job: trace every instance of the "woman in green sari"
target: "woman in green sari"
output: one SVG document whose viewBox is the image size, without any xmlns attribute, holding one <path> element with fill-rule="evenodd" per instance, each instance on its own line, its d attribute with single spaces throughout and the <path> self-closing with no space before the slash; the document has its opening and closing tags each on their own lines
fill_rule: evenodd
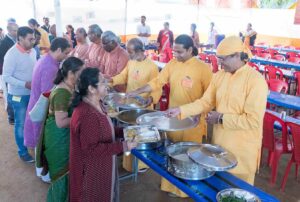
<svg viewBox="0 0 300 202">
<path fill-rule="evenodd" d="M 44 173 L 49 172 L 51 183 L 48 192 L 47 201 L 68 201 L 68 170 L 69 156 L 70 134 L 70 130 L 69 128 L 72 111 L 70 105 L 76 81 L 84 64 L 80 59 L 74 57 L 70 57 L 63 62 L 62 66 L 58 71 L 54 83 L 57 86 L 52 91 L 49 98 L 49 109 L 47 117 L 45 121 L 44 129 L 40 141 L 39 162 L 40 166 L 44 168 Z"/>
</svg>

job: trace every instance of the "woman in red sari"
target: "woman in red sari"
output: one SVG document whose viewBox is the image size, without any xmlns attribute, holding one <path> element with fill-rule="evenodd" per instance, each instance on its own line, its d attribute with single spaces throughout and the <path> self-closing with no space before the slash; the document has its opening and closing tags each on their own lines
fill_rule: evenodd
<svg viewBox="0 0 300 202">
<path fill-rule="evenodd" d="M 125 151 L 129 151 L 136 146 L 136 142 L 119 142 L 115 141 L 113 126 L 110 119 L 102 106 L 100 100 L 108 93 L 104 84 L 104 78 L 99 74 L 99 70 L 95 68 L 87 68 L 82 71 L 79 79 L 75 96 L 73 101 L 74 111 L 71 120 L 70 128 L 71 130 L 70 153 L 70 174 L 70 201 L 75 202 L 95 201 L 110 202 L 119 200 L 118 183 L 118 177 L 116 161 L 116 155 Z"/>
<path fill-rule="evenodd" d="M 172 58 L 173 60 L 172 47 L 174 40 L 173 32 L 170 30 L 169 29 L 169 24 L 170 23 L 166 22 L 164 24 L 164 29 L 160 31 L 157 39 L 157 43 L 159 43 L 159 46 L 160 60 L 162 62 L 168 63 Z"/>
</svg>

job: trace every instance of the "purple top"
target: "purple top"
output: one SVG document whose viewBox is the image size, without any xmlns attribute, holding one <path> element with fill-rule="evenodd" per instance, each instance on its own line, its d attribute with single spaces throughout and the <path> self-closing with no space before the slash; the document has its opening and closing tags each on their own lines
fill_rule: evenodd
<svg viewBox="0 0 300 202">
<path fill-rule="evenodd" d="M 37 62 L 34 68 L 33 73 L 32 79 L 30 99 L 26 114 L 24 129 L 24 144 L 29 147 L 32 148 L 36 147 L 40 136 L 41 123 L 34 123 L 31 121 L 28 113 L 34 106 L 42 93 L 49 92 L 53 88 L 54 84 L 53 82 L 55 78 L 57 72 L 59 68 L 59 62 L 57 61 L 48 53 Z"/>
</svg>

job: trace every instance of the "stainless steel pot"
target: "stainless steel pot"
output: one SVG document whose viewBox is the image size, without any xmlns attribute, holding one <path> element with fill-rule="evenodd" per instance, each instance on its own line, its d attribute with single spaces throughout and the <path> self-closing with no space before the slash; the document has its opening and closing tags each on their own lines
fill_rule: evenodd
<svg viewBox="0 0 300 202">
<path fill-rule="evenodd" d="M 205 179 L 213 175 L 214 175 L 215 172 L 206 170 L 204 167 L 196 163 L 192 160 L 191 160 L 187 154 L 188 149 L 196 147 L 196 148 L 200 146 L 200 144 L 192 142 L 178 142 L 167 147 L 166 150 L 168 156 L 167 169 L 170 173 L 179 178 L 185 179 L 188 180 L 200 180 Z"/>
<path fill-rule="evenodd" d="M 149 112 L 154 112 L 154 110 L 144 109 L 133 109 L 129 110 L 122 111 L 115 117 L 121 122 L 130 125 L 136 125 L 137 123 L 136 121 L 138 117 L 144 114 L 151 113 Z"/>
<path fill-rule="evenodd" d="M 125 109 L 130 109 L 145 108 L 146 106 L 146 102 L 144 98 L 140 96 L 131 97 L 127 97 L 125 93 L 110 93 L 104 97 L 103 102 L 106 105 L 111 106 L 109 107 L 116 109 L 120 109 L 117 111 L 121 111 L 120 108 L 124 110 Z"/>
</svg>

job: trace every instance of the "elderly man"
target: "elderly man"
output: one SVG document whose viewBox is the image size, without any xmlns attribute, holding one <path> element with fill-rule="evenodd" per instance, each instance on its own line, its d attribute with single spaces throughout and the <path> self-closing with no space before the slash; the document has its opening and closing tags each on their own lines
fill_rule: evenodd
<svg viewBox="0 0 300 202">
<path fill-rule="evenodd" d="M 168 114 L 174 117 L 180 115 L 182 119 L 190 116 L 208 112 L 207 122 L 214 125 L 212 143 L 220 145 L 234 154 L 238 161 L 237 167 L 228 171 L 251 184 L 254 184 L 255 172 L 259 165 L 260 152 L 262 141 L 262 135 L 263 119 L 266 106 L 268 87 L 265 80 L 261 74 L 248 66 L 246 62 L 248 58 L 248 54 L 244 52 L 245 48 L 240 38 L 235 36 L 231 36 L 223 40 L 217 48 L 217 56 L 224 69 L 215 74 L 207 90 L 204 94 L 202 98 L 197 100 L 193 103 L 184 105 L 177 108 L 169 109 Z M 217 111 L 212 111 L 214 109 Z"/>
<path fill-rule="evenodd" d="M 102 58 L 104 54 L 104 50 L 101 41 L 101 36 L 103 32 L 101 28 L 96 24 L 92 24 L 94 25 L 90 25 L 88 29 L 88 36 L 91 43 L 88 49 L 87 53 L 85 57 L 85 66 L 88 67 L 96 67 L 100 69 L 101 61 Z"/>
<path fill-rule="evenodd" d="M 29 102 L 31 85 L 32 75 L 33 70 L 36 60 L 36 52 L 32 49 L 35 42 L 34 32 L 31 28 L 27 27 L 19 27 L 17 34 L 17 38 L 18 42 L 7 52 L 4 58 L 3 71 L 3 79 L 8 85 L 8 101 L 13 108 L 15 120 L 15 125 L 14 130 L 16 143 L 18 147 L 18 153 L 20 158 L 25 162 L 34 162 L 33 158 L 29 154 L 27 149 L 24 145 L 24 126 L 26 110 Z"/>
<path fill-rule="evenodd" d="M 128 53 L 121 47 L 120 46 L 118 42 L 118 38 L 114 33 L 110 31 L 107 31 L 103 33 L 101 38 L 102 42 L 103 50 L 104 48 L 105 52 L 102 59 L 100 69 L 101 73 L 108 76 L 114 76 L 118 74 L 123 70 L 127 63 L 129 59 Z"/>
<path fill-rule="evenodd" d="M 7 103 L 7 86 L 5 82 L 3 81 L 2 76 L 2 71 L 4 59 L 4 57 L 8 50 L 16 43 L 17 39 L 17 37 L 18 25 L 14 23 L 8 23 L 7 27 L 8 33 L 2 41 L 0 45 L 0 84 L 2 87 L 4 100 L 5 102 L 5 107 L 7 111 L 8 115 L 8 120 L 9 124 L 14 124 L 14 115 L 12 107 L 9 103 Z"/>
<path fill-rule="evenodd" d="M 87 35 L 87 34 L 84 28 L 79 28 L 76 30 L 76 34 L 75 36 L 77 43 L 76 47 L 70 52 L 69 56 L 73 56 L 78 58 L 82 60 L 84 60 L 87 53 L 89 47 L 86 39 Z"/>
<path fill-rule="evenodd" d="M 37 21 L 34 19 L 30 19 L 28 22 L 29 27 L 32 27 L 30 28 L 38 30 L 41 34 L 41 38 L 39 46 L 40 47 L 41 53 L 42 55 L 49 51 L 50 46 L 50 42 L 48 34 L 45 30 L 41 28 Z"/>
</svg>

